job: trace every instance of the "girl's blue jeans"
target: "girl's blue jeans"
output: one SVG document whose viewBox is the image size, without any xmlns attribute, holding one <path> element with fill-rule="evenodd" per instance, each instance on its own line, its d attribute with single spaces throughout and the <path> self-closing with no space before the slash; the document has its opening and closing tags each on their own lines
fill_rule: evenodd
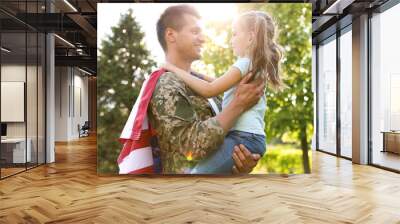
<svg viewBox="0 0 400 224">
<path fill-rule="evenodd" d="M 266 150 L 266 141 L 264 135 L 255 134 L 241 131 L 234 130 L 229 132 L 225 138 L 223 143 L 218 150 L 203 160 L 202 160 L 192 169 L 191 174 L 231 174 L 234 163 L 232 156 L 235 145 L 243 144 L 251 153 L 255 153 L 260 154 L 261 158 L 263 156 Z"/>
</svg>

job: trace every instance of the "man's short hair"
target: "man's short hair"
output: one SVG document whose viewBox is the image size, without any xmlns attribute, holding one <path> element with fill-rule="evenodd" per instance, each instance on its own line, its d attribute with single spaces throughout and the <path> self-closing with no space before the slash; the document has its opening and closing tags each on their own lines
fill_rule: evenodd
<svg viewBox="0 0 400 224">
<path fill-rule="evenodd" d="M 165 32 L 168 27 L 173 29 L 177 31 L 180 31 L 181 29 L 185 24 L 184 16 L 185 14 L 194 16 L 195 17 L 199 19 L 201 18 L 199 14 L 194 7 L 193 7 L 189 5 L 176 5 L 178 6 L 174 6 L 168 7 L 160 17 L 157 23 L 157 33 L 158 39 L 164 51 L 168 50 L 167 49 L 167 46 L 165 38 Z"/>
</svg>

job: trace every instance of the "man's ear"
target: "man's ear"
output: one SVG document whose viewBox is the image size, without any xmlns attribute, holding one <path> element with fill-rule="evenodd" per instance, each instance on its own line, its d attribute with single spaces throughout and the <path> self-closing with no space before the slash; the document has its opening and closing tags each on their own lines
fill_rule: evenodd
<svg viewBox="0 0 400 224">
<path fill-rule="evenodd" d="M 176 41 L 176 31 L 174 29 L 170 28 L 166 28 L 165 35 L 166 42 L 173 43 L 177 42 Z"/>
</svg>

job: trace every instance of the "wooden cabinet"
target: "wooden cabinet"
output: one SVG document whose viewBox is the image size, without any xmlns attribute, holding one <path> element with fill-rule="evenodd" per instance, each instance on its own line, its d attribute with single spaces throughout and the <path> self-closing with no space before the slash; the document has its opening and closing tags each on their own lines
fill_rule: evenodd
<svg viewBox="0 0 400 224">
<path fill-rule="evenodd" d="M 382 132 L 383 134 L 383 152 L 390 152 L 400 154 L 400 132 Z"/>
</svg>

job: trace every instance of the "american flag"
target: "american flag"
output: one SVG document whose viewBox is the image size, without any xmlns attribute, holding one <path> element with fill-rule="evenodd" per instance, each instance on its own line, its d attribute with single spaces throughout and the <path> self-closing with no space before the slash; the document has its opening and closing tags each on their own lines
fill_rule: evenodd
<svg viewBox="0 0 400 224">
<path fill-rule="evenodd" d="M 119 139 L 123 146 L 118 158 L 119 174 L 133 174 L 154 173 L 158 172 L 155 164 L 153 155 L 154 151 L 152 147 L 151 140 L 156 134 L 149 124 L 147 116 L 147 109 L 159 77 L 166 71 L 164 69 L 160 69 L 153 72 L 143 84 L 139 95 L 133 107 Z"/>
</svg>

